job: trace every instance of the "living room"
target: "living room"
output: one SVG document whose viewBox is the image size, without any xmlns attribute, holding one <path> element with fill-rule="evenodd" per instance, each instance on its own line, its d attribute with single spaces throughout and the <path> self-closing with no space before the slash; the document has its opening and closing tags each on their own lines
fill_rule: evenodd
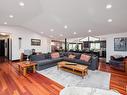
<svg viewBox="0 0 127 95">
<path fill-rule="evenodd" d="M 116 1 L 114 0 L 82 0 L 81 1 L 75 0 L 64 0 L 60 1 L 56 0 L 51 1 L 49 0 L 18 0 L 20 1 L 15 0 L 11 1 L 7 0 L 0 0 L 0 10 L 1 14 L 0 19 L 0 95 L 127 95 L 127 26 L 126 28 L 127 23 L 126 0 L 121 0 Z"/>
</svg>

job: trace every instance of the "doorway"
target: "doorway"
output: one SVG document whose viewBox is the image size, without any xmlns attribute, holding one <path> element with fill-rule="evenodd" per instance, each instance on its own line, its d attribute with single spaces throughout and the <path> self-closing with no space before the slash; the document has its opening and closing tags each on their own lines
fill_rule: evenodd
<svg viewBox="0 0 127 95">
<path fill-rule="evenodd" d="M 2 57 L 4 57 L 10 60 L 12 59 L 12 47 L 11 49 L 12 45 L 12 41 L 10 37 L 11 36 L 5 33 L 0 33 L 0 57 L 4 58 Z"/>
<path fill-rule="evenodd" d="M 4 57 L 5 55 L 5 40 L 0 40 L 0 57 Z"/>
</svg>

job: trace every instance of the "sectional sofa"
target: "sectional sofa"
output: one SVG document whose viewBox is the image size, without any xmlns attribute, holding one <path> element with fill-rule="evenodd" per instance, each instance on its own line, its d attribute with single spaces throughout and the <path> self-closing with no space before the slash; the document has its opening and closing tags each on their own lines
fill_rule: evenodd
<svg viewBox="0 0 127 95">
<path fill-rule="evenodd" d="M 48 53 L 44 54 L 36 55 L 32 55 L 30 56 L 30 60 L 36 62 L 37 64 L 36 68 L 38 71 L 54 66 L 56 66 L 58 62 L 63 61 L 73 62 L 78 64 L 87 65 L 90 70 L 94 70 L 98 69 L 98 57 L 94 55 L 90 55 L 89 53 L 89 56 L 91 56 L 89 61 L 87 62 L 83 60 L 80 59 L 80 58 L 82 54 L 83 53 L 79 53 L 67 52 L 63 52 L 58 54 L 61 55 L 57 58 L 53 58 L 52 59 L 51 54 Z M 69 58 L 69 54 L 70 56 L 72 54 L 76 56 L 73 58 Z"/>
</svg>

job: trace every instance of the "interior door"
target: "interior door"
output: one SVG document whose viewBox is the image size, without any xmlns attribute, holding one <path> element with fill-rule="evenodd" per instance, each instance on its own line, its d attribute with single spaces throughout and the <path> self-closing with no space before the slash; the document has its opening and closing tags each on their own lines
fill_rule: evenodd
<svg viewBox="0 0 127 95">
<path fill-rule="evenodd" d="M 8 50 L 9 56 L 9 60 L 12 60 L 12 39 L 10 38 L 7 40 L 9 41 L 8 44 Z"/>
<path fill-rule="evenodd" d="M 0 56 L 5 56 L 5 40 L 0 40 Z"/>
<path fill-rule="evenodd" d="M 9 44 L 9 37 L 7 40 L 7 57 L 9 60 L 9 47 L 10 49 Z"/>
</svg>

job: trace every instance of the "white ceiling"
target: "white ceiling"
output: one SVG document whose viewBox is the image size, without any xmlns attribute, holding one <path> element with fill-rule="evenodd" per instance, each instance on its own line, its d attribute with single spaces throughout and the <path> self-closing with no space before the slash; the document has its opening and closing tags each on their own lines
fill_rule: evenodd
<svg viewBox="0 0 127 95">
<path fill-rule="evenodd" d="M 50 37 L 57 39 L 74 37 L 78 37 L 95 36 L 113 33 L 126 32 L 127 32 L 127 0 L 0 0 L 0 23 L 2 26 L 4 22 L 7 22 L 9 26 L 12 25 L 16 25 L 21 26 L 36 32 L 43 33 L 42 35 Z M 108 10 L 106 8 L 107 3 L 108 4 L 112 4 L 112 8 Z M 20 8 L 19 3 L 20 1 L 24 2 L 25 6 Z M 108 22 L 107 21 L 110 18 L 114 21 L 110 23 Z M 9 18 L 10 14 L 14 15 L 14 18 Z M 64 25 L 66 25 L 69 27 L 66 29 L 64 29 Z M 90 33 L 88 33 L 88 29 L 90 29 L 93 31 Z M 50 29 L 55 29 L 51 33 Z M 76 36 L 72 33 L 77 32 Z M 64 36 L 60 36 L 61 33 Z"/>
</svg>

